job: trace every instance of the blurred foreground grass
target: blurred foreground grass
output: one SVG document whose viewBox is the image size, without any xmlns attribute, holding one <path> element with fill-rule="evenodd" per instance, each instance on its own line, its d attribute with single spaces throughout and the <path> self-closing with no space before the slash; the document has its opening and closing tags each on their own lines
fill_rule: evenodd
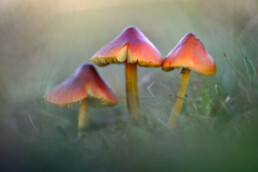
<svg viewBox="0 0 258 172">
<path fill-rule="evenodd" d="M 124 2 L 115 0 L 107 1 L 31 1 L 2 0 L 0 4 L 0 107 L 1 111 L 0 122 L 0 171 L 7 171 L 160 171 L 257 171 L 258 167 L 258 124 L 258 80 L 248 61 L 252 62 L 257 73 L 258 63 L 257 55 L 258 37 L 258 10 L 256 1 L 206 1 L 202 0 L 194 1 L 132 1 Z M 77 106 L 66 108 L 57 108 L 45 102 L 42 98 L 45 93 L 73 73 L 80 64 L 85 62 L 102 46 L 112 39 L 128 25 L 134 25 L 140 28 L 160 50 L 164 57 L 170 51 L 184 34 L 188 32 L 193 32 L 200 38 L 216 62 L 218 70 L 216 76 L 203 76 L 192 73 L 190 79 L 189 87 L 183 111 L 176 129 L 171 133 L 166 127 L 169 113 L 174 102 L 180 75 L 178 70 L 170 72 L 164 72 L 159 68 L 139 68 L 139 88 L 141 108 L 145 118 L 144 122 L 139 126 L 133 126 L 128 123 L 128 116 L 125 104 L 124 81 L 124 70 L 123 65 L 111 65 L 97 69 L 116 91 L 120 101 L 119 105 L 109 108 L 90 109 L 91 120 L 87 140 L 79 143 L 75 143 L 77 114 Z M 228 62 L 222 53 L 226 53 L 234 68 Z M 242 53 L 242 49 L 246 54 L 246 59 Z"/>
</svg>

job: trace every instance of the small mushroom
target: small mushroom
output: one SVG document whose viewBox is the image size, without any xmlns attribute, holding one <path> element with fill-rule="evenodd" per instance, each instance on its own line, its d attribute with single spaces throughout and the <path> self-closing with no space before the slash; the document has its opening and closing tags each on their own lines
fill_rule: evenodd
<svg viewBox="0 0 258 172">
<path fill-rule="evenodd" d="M 205 75 L 212 75 L 216 73 L 216 66 L 214 61 L 212 57 L 206 50 L 201 41 L 192 33 L 187 33 L 179 42 L 168 54 L 164 60 L 162 66 L 162 70 L 168 71 L 172 70 L 176 68 L 182 67 L 182 75 L 177 96 L 176 102 L 172 110 L 169 121 L 171 126 L 175 125 L 175 121 L 174 114 L 179 115 L 181 112 L 186 92 L 190 74 L 191 70 L 197 73 Z"/>
<path fill-rule="evenodd" d="M 124 63 L 125 65 L 126 90 L 127 105 L 130 116 L 131 115 L 136 119 L 141 119 L 141 114 L 139 106 L 138 92 L 137 83 L 137 65 L 144 67 L 157 67 L 161 66 L 162 62 L 162 58 L 160 53 L 158 50 L 140 30 L 135 27 L 130 26 L 124 29 L 120 35 L 119 35 L 113 40 L 105 46 L 95 53 L 91 59 L 92 62 L 100 66 L 103 66 L 112 63 Z"/>
<path fill-rule="evenodd" d="M 80 103 L 79 107 L 78 122 L 78 136 L 83 136 L 83 130 L 87 125 L 89 121 L 88 110 L 89 106 L 97 103 L 100 104 L 114 105 L 118 103 L 117 99 L 114 92 L 110 86 L 105 82 L 97 72 L 93 65 L 89 64 L 90 63 L 85 63 L 76 70 L 74 74 L 53 89 L 44 96 L 45 100 L 57 106 L 67 106 L 78 102 Z"/>
</svg>

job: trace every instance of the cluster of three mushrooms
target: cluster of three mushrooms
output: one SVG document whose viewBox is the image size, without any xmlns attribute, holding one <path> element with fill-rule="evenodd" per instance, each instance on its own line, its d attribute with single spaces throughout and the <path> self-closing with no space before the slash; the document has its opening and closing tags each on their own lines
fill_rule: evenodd
<svg viewBox="0 0 258 172">
<path fill-rule="evenodd" d="M 130 116 L 131 115 L 137 120 L 141 118 L 141 113 L 139 105 L 137 82 L 137 65 L 144 67 L 158 67 L 162 65 L 162 69 L 167 71 L 172 70 L 175 68 L 182 67 L 182 78 L 181 80 L 176 103 L 171 113 L 170 120 L 170 124 L 173 124 L 173 114 L 180 114 L 183 103 L 189 77 L 191 69 L 195 72 L 208 75 L 216 73 L 216 67 L 212 58 L 208 53 L 199 39 L 195 37 L 195 35 L 191 33 L 185 35 L 171 52 L 167 56 L 163 61 L 160 53 L 158 50 L 140 30 L 134 27 L 128 27 L 119 35 L 107 45 L 98 51 L 91 59 L 92 62 L 100 66 L 106 65 L 110 63 L 125 63 L 126 93 L 127 105 Z M 51 98 L 55 94 L 59 94 L 60 99 L 66 98 L 70 100 L 73 95 L 69 95 L 70 90 L 79 89 L 70 82 L 73 78 L 69 79 L 52 91 L 46 95 L 46 99 L 52 103 L 61 105 L 64 103 L 58 103 Z M 85 112 L 86 103 L 81 103 L 80 107 L 78 127 L 79 127 L 79 132 L 85 125 L 85 120 L 82 118 L 86 118 Z M 61 93 L 59 93 L 59 88 L 66 83 L 71 84 L 70 88 L 65 91 L 69 92 L 62 97 L 63 92 L 61 88 Z M 111 104 L 116 104 L 117 101 L 110 87 L 107 87 L 110 92 Z M 98 87 L 95 85 L 90 87 L 91 89 L 92 95 L 94 98 L 93 90 Z M 82 76 L 86 78 L 90 76 L 87 72 Z M 85 85 L 81 91 L 86 93 L 87 96 L 87 90 L 82 90 L 86 88 Z M 81 96 L 79 100 L 80 100 L 86 96 Z"/>
</svg>

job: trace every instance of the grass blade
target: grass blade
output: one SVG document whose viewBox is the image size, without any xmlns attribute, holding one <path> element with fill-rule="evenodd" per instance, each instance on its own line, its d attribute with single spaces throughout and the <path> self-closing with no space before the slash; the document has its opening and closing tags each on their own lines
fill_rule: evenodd
<svg viewBox="0 0 258 172">
<path fill-rule="evenodd" d="M 250 58 L 249 59 L 246 55 L 246 53 L 243 49 L 242 52 L 245 65 L 249 79 L 249 81 L 251 81 L 255 78 L 256 74 L 256 69 L 253 63 Z"/>
<path fill-rule="evenodd" d="M 235 66 L 230 60 L 226 54 L 225 52 L 224 55 L 229 64 L 237 74 L 239 76 L 244 80 L 246 81 L 246 79 L 244 78 L 246 78 Z"/>
</svg>

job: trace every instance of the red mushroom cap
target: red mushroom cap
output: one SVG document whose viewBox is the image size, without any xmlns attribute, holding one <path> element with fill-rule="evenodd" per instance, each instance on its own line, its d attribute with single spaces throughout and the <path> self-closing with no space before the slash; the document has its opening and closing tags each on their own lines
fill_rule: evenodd
<svg viewBox="0 0 258 172">
<path fill-rule="evenodd" d="M 206 50 L 201 41 L 192 33 L 189 33 L 184 36 L 174 48 L 169 52 L 167 56 L 164 60 L 163 62 L 162 69 L 167 71 L 172 70 L 175 68 L 181 67 L 188 68 L 193 71 L 202 74 L 207 75 L 211 75 L 216 73 L 216 66 L 214 61 L 212 57 Z"/>
<path fill-rule="evenodd" d="M 150 41 L 140 30 L 135 27 L 130 26 L 124 29 L 120 35 L 119 35 L 113 40 L 94 54 L 91 60 L 94 63 L 101 66 L 106 65 L 110 63 L 119 63 L 123 62 L 132 63 L 138 63 L 138 65 L 145 67 L 150 67 L 161 66 L 162 62 L 162 58 L 160 53 L 158 50 Z"/>
<path fill-rule="evenodd" d="M 103 103 L 113 105 L 118 103 L 117 99 L 114 92 L 111 88 L 100 76 L 97 72 L 93 65 L 86 63 L 85 63 L 78 68 L 75 73 L 59 85 L 49 92 L 44 96 L 45 100 L 46 100 L 58 106 L 64 106 L 78 102 L 84 99 L 85 98 L 91 98 L 100 99 Z"/>
</svg>

